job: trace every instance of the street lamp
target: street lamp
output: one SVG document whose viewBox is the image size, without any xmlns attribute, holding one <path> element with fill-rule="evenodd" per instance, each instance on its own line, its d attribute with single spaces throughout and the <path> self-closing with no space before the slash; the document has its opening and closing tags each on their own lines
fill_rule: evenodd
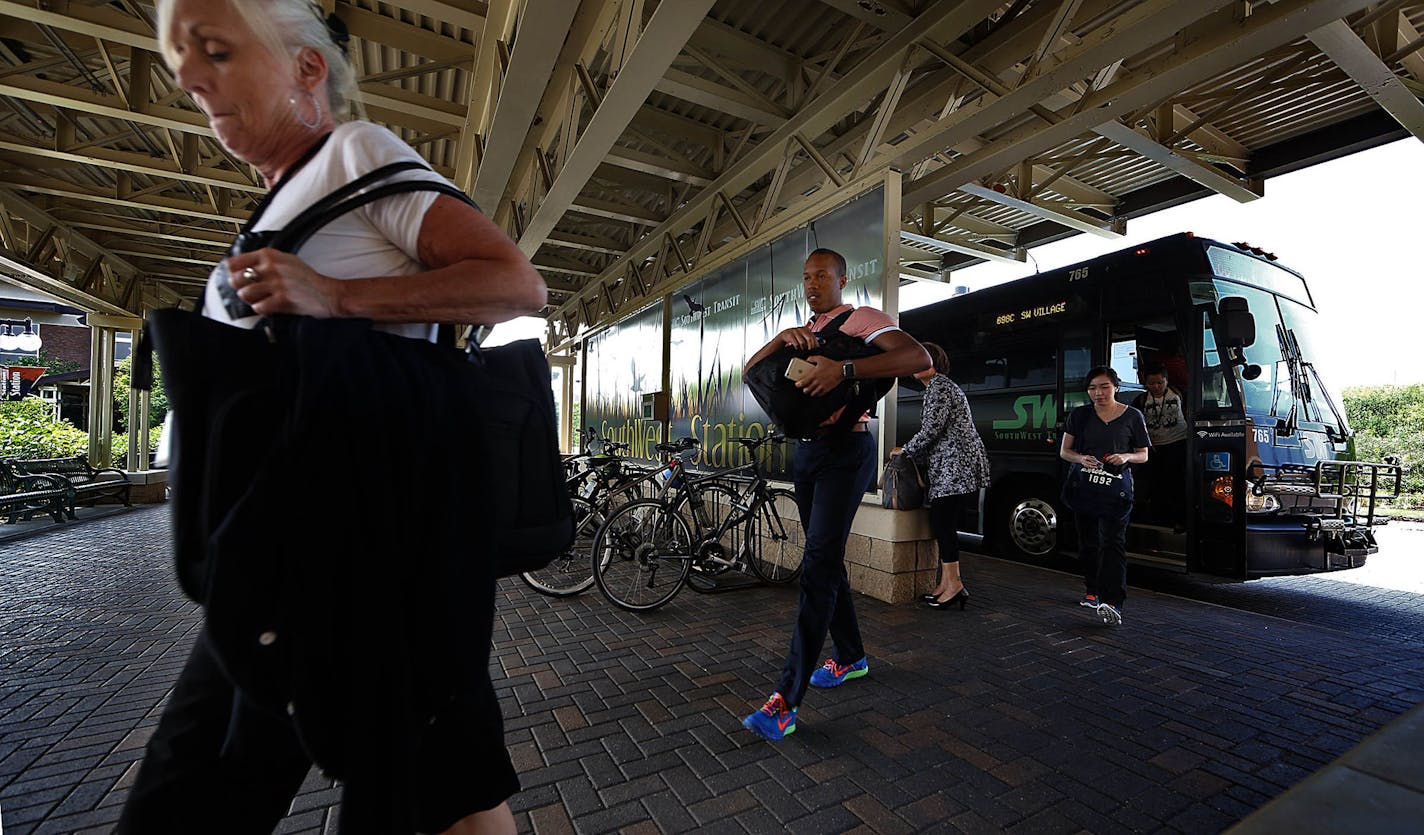
<svg viewBox="0 0 1424 835">
<path fill-rule="evenodd" d="M 19 350 L 27 352 L 38 351 L 42 344 L 41 338 L 35 329 L 31 320 L 27 318 L 25 321 L 25 331 L 17 337 Z"/>
<path fill-rule="evenodd" d="M 23 331 L 16 333 L 16 329 L 21 323 L 18 319 L 4 322 L 3 332 L 0 332 L 0 351 L 16 351 L 31 352 L 38 351 L 42 344 L 42 339 L 36 331 L 31 318 L 25 318 L 23 322 Z"/>
</svg>

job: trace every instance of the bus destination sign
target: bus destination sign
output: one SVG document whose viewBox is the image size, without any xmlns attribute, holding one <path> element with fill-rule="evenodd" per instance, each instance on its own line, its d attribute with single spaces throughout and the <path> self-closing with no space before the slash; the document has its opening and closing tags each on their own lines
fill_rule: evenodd
<svg viewBox="0 0 1424 835">
<path fill-rule="evenodd" d="M 1027 308 L 1016 311 L 1011 311 L 994 315 L 990 318 L 995 326 L 1005 326 L 1043 318 L 1065 313 L 1068 305 L 1067 301 L 1059 301 Z"/>
</svg>

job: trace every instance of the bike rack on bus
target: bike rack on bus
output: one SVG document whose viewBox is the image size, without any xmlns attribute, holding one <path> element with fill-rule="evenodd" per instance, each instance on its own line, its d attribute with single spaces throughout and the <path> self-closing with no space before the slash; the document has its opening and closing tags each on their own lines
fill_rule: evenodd
<svg viewBox="0 0 1424 835">
<path fill-rule="evenodd" d="M 1358 524 L 1363 518 L 1363 524 L 1372 527 L 1375 523 L 1376 502 L 1380 498 L 1393 498 L 1399 495 L 1402 485 L 1402 467 L 1396 464 L 1335 460 L 1316 462 L 1313 485 L 1318 496 L 1337 500 L 1338 516 L 1350 515 Z M 1391 477 L 1393 482 L 1392 491 L 1388 495 L 1380 496 L 1382 473 L 1384 477 L 1384 487 L 1388 490 Z M 1365 503 L 1365 512 L 1361 514 L 1359 505 Z"/>
<path fill-rule="evenodd" d="M 1378 500 L 1398 496 L 1402 485 L 1402 468 L 1397 464 L 1333 460 L 1317 462 L 1313 467 L 1298 464 L 1262 465 L 1262 475 L 1252 480 L 1251 489 L 1257 495 L 1269 494 L 1285 499 L 1290 497 L 1296 500 L 1288 509 L 1293 515 L 1305 517 L 1305 531 L 1311 541 L 1324 541 L 1320 569 L 1357 567 L 1356 559 L 1378 551 L 1372 529 L 1377 522 L 1376 509 Z M 1328 506 L 1316 503 L 1316 499 L 1325 500 Z"/>
</svg>

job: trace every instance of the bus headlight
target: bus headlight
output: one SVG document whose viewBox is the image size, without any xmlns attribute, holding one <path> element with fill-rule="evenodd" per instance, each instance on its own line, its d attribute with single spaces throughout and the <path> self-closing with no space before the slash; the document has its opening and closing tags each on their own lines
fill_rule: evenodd
<svg viewBox="0 0 1424 835">
<path fill-rule="evenodd" d="M 1265 513 L 1274 511 L 1279 509 L 1280 505 L 1278 499 L 1273 495 L 1257 495 L 1252 491 L 1247 491 L 1245 503 L 1246 512 L 1251 513 Z"/>
</svg>

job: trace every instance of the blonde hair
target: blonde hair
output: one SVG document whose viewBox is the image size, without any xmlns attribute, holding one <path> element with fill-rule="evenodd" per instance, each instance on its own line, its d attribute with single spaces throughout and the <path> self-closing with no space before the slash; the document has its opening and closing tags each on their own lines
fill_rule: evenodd
<svg viewBox="0 0 1424 835">
<path fill-rule="evenodd" d="M 304 47 L 319 51 L 325 60 L 328 70 L 326 83 L 328 110 L 338 124 L 351 118 L 354 109 L 360 117 L 359 93 L 354 69 L 343 50 L 333 40 L 320 6 L 308 0 L 226 0 L 230 8 L 243 18 L 258 39 L 273 56 L 295 57 Z M 161 52 L 170 69 L 177 67 L 178 59 L 170 35 L 175 0 L 156 0 L 157 30 Z"/>
</svg>

